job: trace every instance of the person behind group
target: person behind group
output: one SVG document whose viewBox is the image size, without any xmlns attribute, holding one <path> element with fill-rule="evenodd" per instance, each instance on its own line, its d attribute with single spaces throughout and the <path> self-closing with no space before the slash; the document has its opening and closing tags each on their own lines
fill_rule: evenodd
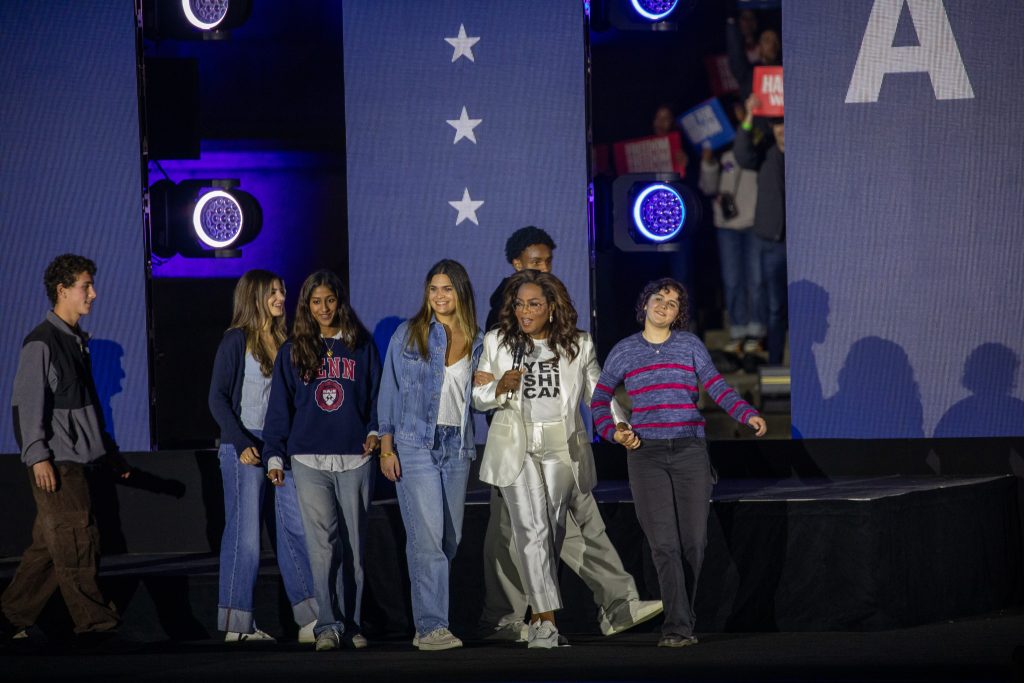
<svg viewBox="0 0 1024 683">
<path fill-rule="evenodd" d="M 752 353 L 758 350 L 766 333 L 763 290 L 761 286 L 760 259 L 751 228 L 754 222 L 757 193 L 757 172 L 739 166 L 731 148 L 724 150 L 718 158 L 710 147 L 703 148 L 699 186 L 702 192 L 712 198 L 713 223 L 716 228 L 721 273 L 729 322 L 730 340 L 722 350 L 732 353 Z M 746 111 L 742 103 L 736 103 L 734 109 L 737 121 L 745 121 Z"/>
<path fill-rule="evenodd" d="M 782 64 L 782 46 L 780 34 L 774 28 L 765 28 L 758 36 L 756 46 L 756 59 L 750 60 L 746 39 L 743 34 L 744 30 L 750 31 L 749 20 L 741 15 L 739 26 L 734 18 L 727 19 L 726 36 L 728 62 L 732 73 L 739 87 L 739 96 L 745 100 L 753 91 L 753 70 L 755 66 L 776 66 Z"/>
<path fill-rule="evenodd" d="M 352 309 L 344 285 L 332 271 L 322 270 L 310 274 L 301 288 L 292 335 L 281 348 L 274 365 L 272 385 L 263 434 L 269 480 L 277 487 L 284 486 L 287 471 L 293 477 L 301 510 L 318 611 L 315 629 L 315 650 L 325 651 L 345 646 L 364 648 L 368 643 L 360 631 L 364 549 L 374 473 L 368 456 L 379 447 L 376 406 L 382 368 L 376 346 Z"/>
<path fill-rule="evenodd" d="M 209 408 L 220 429 L 219 460 L 224 489 L 225 526 L 221 542 L 218 612 L 218 629 L 226 632 L 225 641 L 275 641 L 273 637 L 256 627 L 253 617 L 253 594 L 260 564 L 260 532 L 266 483 L 261 454 L 263 444 L 261 437 L 270 393 L 273 367 L 279 349 L 286 339 L 285 288 L 281 278 L 266 270 L 249 270 L 235 286 L 232 321 L 217 350 L 209 393 Z M 317 612 L 303 526 L 294 481 L 290 478 L 274 490 L 274 514 L 265 515 L 276 542 L 276 555 L 284 585 L 299 631 L 299 643 L 312 643 Z"/>
<path fill-rule="evenodd" d="M 577 314 L 563 284 L 552 274 L 526 269 L 508 279 L 498 327 L 486 334 L 478 368 L 490 380 L 473 388 L 473 403 L 478 410 L 496 410 L 489 432 L 480 471 L 481 480 L 499 488 L 511 521 L 513 538 L 532 615 L 527 638 L 529 648 L 552 648 L 561 644 L 553 613 L 562 607 L 557 571 L 573 491 L 590 492 L 597 481 L 589 437 L 579 411 L 582 400 L 589 400 L 600 371 L 590 335 L 577 329 Z"/>
<path fill-rule="evenodd" d="M 675 111 L 669 104 L 662 104 L 657 107 L 652 122 L 652 134 L 656 136 L 666 136 L 673 132 L 678 131 Z M 690 161 L 681 144 L 678 148 L 673 151 L 673 167 L 676 169 L 685 169 Z"/>
<path fill-rule="evenodd" d="M 589 489 L 573 488 L 571 496 L 561 557 L 568 567 L 581 578 L 593 594 L 598 607 L 598 626 L 604 635 L 616 634 L 657 616 L 662 610 L 661 600 L 640 600 L 634 579 L 624 568 L 621 560 L 608 535 L 595 498 Z M 484 542 L 484 603 L 480 621 L 484 637 L 520 641 L 525 640 L 527 629 L 523 621 L 528 603 L 521 576 L 512 552 L 512 529 L 508 511 L 498 488 L 492 488 L 488 521 Z M 527 269 L 547 273 L 551 271 L 556 244 L 547 232 L 533 225 L 514 231 L 505 244 L 505 256 L 516 273 Z M 486 329 L 491 330 L 497 325 L 509 276 L 503 279 L 491 297 Z"/>
<path fill-rule="evenodd" d="M 611 350 L 595 389 L 591 406 L 596 428 L 605 439 L 621 442 L 624 433 L 640 438 L 624 445 L 631 450 L 627 459 L 630 486 L 639 523 L 649 543 L 665 607 L 665 615 L 659 647 L 679 647 L 694 644 L 694 600 L 706 544 L 709 502 L 715 478 L 706 447 L 704 421 L 697 409 L 700 385 L 735 420 L 754 429 L 758 437 L 766 434 L 766 421 L 725 382 L 700 339 L 686 330 L 687 293 L 682 284 L 668 277 L 647 283 L 637 300 L 636 316 L 644 331 L 623 339 Z M 631 431 L 616 429 L 609 407 L 618 384 L 623 383 L 633 401 Z"/>
<path fill-rule="evenodd" d="M 115 606 L 104 597 L 97 583 L 97 565 L 101 548 L 90 492 L 90 482 L 112 473 L 126 479 L 131 473 L 104 424 L 91 369 L 87 334 L 80 328 L 80 319 L 90 313 L 97 296 L 94 280 L 97 268 L 92 260 L 72 253 L 56 257 L 45 269 L 43 282 L 52 307 L 44 319 L 23 341 L 13 385 L 12 406 L 14 435 L 27 470 L 36 510 L 31 545 L 25 550 L 12 579 L 0 599 L 4 619 L 0 630 L 4 639 L 27 636 L 26 629 L 34 624 L 54 592 L 59 588 L 71 618 L 77 643 L 88 646 L 113 637 L 120 620 Z"/>
<path fill-rule="evenodd" d="M 771 136 L 762 136 L 754 124 L 753 110 L 759 106 L 757 95 L 751 95 L 746 102 L 747 115 L 737 131 L 733 148 L 734 156 L 741 167 L 757 171 L 757 196 L 753 227 L 754 247 L 758 258 L 767 310 L 767 332 L 766 345 L 770 364 L 780 365 L 784 358 L 787 318 L 787 257 L 786 250 L 785 159 L 784 118 L 770 118 Z"/>
<path fill-rule="evenodd" d="M 473 372 L 481 350 L 482 334 L 477 328 L 473 290 L 466 269 L 457 261 L 446 259 L 432 265 L 425 279 L 422 306 L 412 319 L 400 325 L 390 340 L 385 359 L 378 404 L 379 431 L 381 436 L 380 469 L 386 478 L 396 483 L 396 490 L 407 538 L 406 549 L 416 636 L 413 643 L 419 650 L 444 650 L 463 646 L 461 640 L 449 631 L 449 572 L 460 541 L 469 471 L 476 454 L 471 404 Z"/>
</svg>

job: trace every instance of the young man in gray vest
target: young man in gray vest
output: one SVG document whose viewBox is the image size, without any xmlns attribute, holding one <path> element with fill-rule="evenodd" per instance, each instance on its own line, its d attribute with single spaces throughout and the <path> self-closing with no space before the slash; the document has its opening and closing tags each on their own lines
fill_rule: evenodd
<svg viewBox="0 0 1024 683">
<path fill-rule="evenodd" d="M 664 611 L 662 601 L 640 601 L 633 577 L 624 569 L 620 557 L 609 539 L 593 493 L 581 493 L 577 488 L 571 501 L 561 558 L 587 585 L 599 607 L 599 625 L 603 635 L 614 635 L 650 619 Z M 528 604 L 513 551 L 509 514 L 498 490 L 492 488 L 489 520 L 484 542 L 484 566 L 485 598 L 480 623 L 481 634 L 487 638 L 517 641 L 526 641 L 527 627 L 523 620 Z M 515 231 L 506 242 L 506 258 L 517 272 L 527 268 L 550 273 L 555 245 L 547 232 L 532 225 Z M 496 323 L 505 283 L 504 279 L 490 299 L 491 312 L 487 319 L 487 330 Z"/>
<path fill-rule="evenodd" d="M 12 398 L 14 433 L 28 474 L 37 512 L 32 533 L 32 543 L 24 552 L 13 579 L 1 598 L 5 636 L 24 637 L 26 628 L 33 625 L 53 593 L 59 588 L 74 624 L 77 643 L 86 645 L 109 638 L 120 621 L 115 606 L 104 598 L 96 582 L 100 538 L 93 513 L 88 478 L 107 471 L 101 464 L 109 465 L 123 479 L 131 474 L 104 426 L 90 364 L 87 335 L 79 326 L 79 319 L 90 312 L 97 295 L 94 284 L 95 264 L 85 257 L 67 254 L 55 258 L 46 269 L 44 283 L 53 308 L 46 317 L 26 338 L 21 349 Z"/>
</svg>

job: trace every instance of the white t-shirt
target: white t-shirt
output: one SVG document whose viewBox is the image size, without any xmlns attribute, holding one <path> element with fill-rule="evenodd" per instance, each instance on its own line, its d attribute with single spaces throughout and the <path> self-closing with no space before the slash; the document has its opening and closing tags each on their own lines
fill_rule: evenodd
<svg viewBox="0 0 1024 683">
<path fill-rule="evenodd" d="M 558 362 L 545 340 L 534 340 L 534 351 L 524 358 L 522 386 L 522 399 L 524 422 L 529 423 L 554 422 L 562 420 L 562 408 L 561 385 Z"/>
<path fill-rule="evenodd" d="M 458 361 L 445 368 L 438 413 L 437 424 L 461 427 L 466 407 L 466 387 L 469 381 L 470 369 L 470 356 L 466 355 Z"/>
</svg>

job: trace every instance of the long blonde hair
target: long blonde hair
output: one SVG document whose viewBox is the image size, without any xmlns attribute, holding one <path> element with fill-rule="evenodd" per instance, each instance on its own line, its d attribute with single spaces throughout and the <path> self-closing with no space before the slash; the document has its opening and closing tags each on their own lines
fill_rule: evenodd
<svg viewBox="0 0 1024 683">
<path fill-rule="evenodd" d="M 246 340 L 246 350 L 252 353 L 260 365 L 261 373 L 268 378 L 271 374 L 277 353 L 287 337 L 285 316 L 273 317 L 268 309 L 267 303 L 276 282 L 284 293 L 284 281 L 277 275 L 267 270 L 255 269 L 246 272 L 239 280 L 234 290 L 233 313 L 230 328 L 242 329 Z M 272 346 L 267 345 L 263 333 L 268 330 Z"/>
<path fill-rule="evenodd" d="M 457 260 L 443 259 L 430 268 L 425 279 L 423 301 L 420 309 L 409 323 L 408 348 L 415 347 L 422 358 L 427 358 L 429 354 L 428 344 L 429 326 L 433 313 L 429 300 L 430 284 L 434 276 L 441 274 L 448 276 L 456 295 L 455 322 L 464 335 L 468 349 L 472 349 L 472 345 L 477 333 L 475 302 L 472 286 L 465 268 Z"/>
</svg>

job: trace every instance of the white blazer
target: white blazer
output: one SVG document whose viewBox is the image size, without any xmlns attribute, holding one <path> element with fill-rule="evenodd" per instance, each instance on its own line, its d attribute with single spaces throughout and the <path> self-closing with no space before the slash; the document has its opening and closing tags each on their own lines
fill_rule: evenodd
<svg viewBox="0 0 1024 683">
<path fill-rule="evenodd" d="M 499 487 L 511 485 L 519 476 L 527 456 L 526 432 L 523 419 L 521 390 L 517 390 L 509 400 L 507 393 L 495 396 L 497 382 L 513 365 L 512 351 L 501 346 L 497 330 L 492 330 L 484 336 L 482 353 L 476 370 L 491 373 L 496 379 L 488 384 L 473 387 L 473 406 L 480 411 L 496 410 L 488 435 L 480 469 L 480 479 L 484 482 Z M 585 401 L 588 407 L 600 373 L 593 342 L 588 332 L 579 332 L 579 353 L 572 362 L 562 353 L 559 360 L 559 373 L 561 382 L 562 418 L 565 426 L 572 469 L 577 485 L 583 493 L 591 491 L 596 483 L 596 473 L 589 436 L 580 412 L 581 401 Z M 611 406 L 615 422 L 624 421 L 623 414 L 614 399 Z"/>
</svg>

